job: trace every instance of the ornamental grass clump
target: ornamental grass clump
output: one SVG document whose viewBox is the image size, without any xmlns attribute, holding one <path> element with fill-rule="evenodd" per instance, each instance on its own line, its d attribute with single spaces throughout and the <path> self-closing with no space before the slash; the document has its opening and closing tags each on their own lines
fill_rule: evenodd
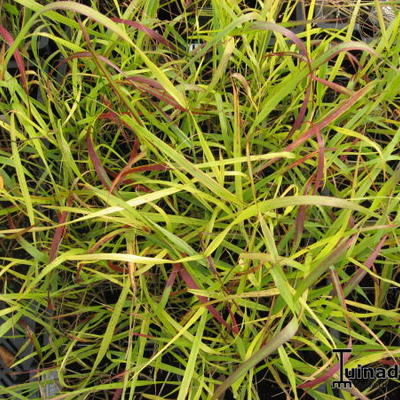
<svg viewBox="0 0 400 400">
<path fill-rule="evenodd" d="M 0 196 L 1 299 L 0 358 L 16 384 L 0 386 L 0 394 L 13 399 L 264 399 L 266 394 L 287 399 L 379 398 L 399 393 L 398 380 L 356 382 L 348 388 L 333 390 L 330 384 L 339 377 L 339 360 L 333 349 L 350 347 L 346 367 L 397 365 L 399 361 L 399 253 L 400 17 L 383 22 L 378 2 L 373 2 L 381 29 L 367 44 L 355 36 L 360 1 L 348 8 L 349 22 L 344 29 L 324 29 L 313 24 L 314 0 L 305 5 L 306 18 L 296 22 L 298 2 L 192 1 L 178 2 L 150 1 L 91 3 L 16 0 L 5 3 L 0 16 Z M 18 337 L 24 343 L 20 349 L 7 347 Z M 48 39 L 50 51 L 43 53 L 39 44 Z M 15 378 L 22 372 L 29 375 L 23 380 Z"/>
</svg>

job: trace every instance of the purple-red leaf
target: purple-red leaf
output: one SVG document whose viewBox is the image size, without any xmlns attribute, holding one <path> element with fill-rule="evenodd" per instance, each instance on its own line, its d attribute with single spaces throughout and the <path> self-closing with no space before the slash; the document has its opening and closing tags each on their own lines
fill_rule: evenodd
<svg viewBox="0 0 400 400">
<path fill-rule="evenodd" d="M 109 178 L 94 148 L 90 132 L 88 132 L 86 136 L 86 140 L 89 154 L 89 156 L 93 164 L 98 177 L 101 182 L 106 189 L 109 189 L 111 185 L 110 179 Z"/>
<path fill-rule="evenodd" d="M 59 62 L 55 68 L 57 69 L 58 68 L 65 63 L 71 60 L 78 58 L 93 58 L 93 55 L 89 52 L 77 52 L 63 59 Z M 95 56 L 106 64 L 113 68 L 120 73 L 124 75 L 126 75 L 118 66 L 107 58 L 101 55 L 98 54 Z"/>
<path fill-rule="evenodd" d="M 304 228 L 306 217 L 307 206 L 305 205 L 301 205 L 298 210 L 298 211 L 295 223 L 295 238 L 294 236 L 295 247 L 297 247 L 300 241 Z M 309 179 L 306 183 L 304 190 L 304 194 L 307 195 L 310 189 L 311 183 L 311 179 Z"/>
<path fill-rule="evenodd" d="M 391 359 L 390 360 L 386 359 L 383 359 L 379 360 L 380 363 L 384 365 L 394 366 L 395 365 L 400 365 L 400 361 L 398 361 Z"/>
<path fill-rule="evenodd" d="M 152 171 L 164 171 L 169 169 L 169 167 L 163 164 L 147 164 L 149 165 L 144 165 L 132 168 L 125 169 L 117 176 L 118 180 L 115 184 L 120 183 L 121 179 L 127 175 L 133 173 L 143 172 Z M 112 184 L 114 185 L 115 180 Z"/>
<path fill-rule="evenodd" d="M 281 52 L 270 52 L 264 55 L 266 56 L 263 57 L 271 57 L 276 56 L 280 57 L 289 56 L 291 57 L 300 59 L 306 62 L 307 62 L 307 58 L 303 55 L 295 52 L 287 51 L 283 51 Z"/>
<path fill-rule="evenodd" d="M 315 195 L 319 188 L 323 185 L 324 165 L 325 164 L 324 160 L 324 150 L 325 152 L 324 142 L 321 134 L 319 129 L 318 128 L 316 132 L 318 147 L 318 161 L 316 173 L 313 194 L 314 192 Z"/>
<path fill-rule="evenodd" d="M 348 56 L 350 51 L 363 51 L 367 52 L 376 57 L 379 57 L 379 54 L 373 49 L 363 42 L 350 41 L 348 42 L 341 43 L 331 48 L 327 56 L 320 64 L 320 65 L 324 64 L 328 62 L 342 52 L 345 52 Z"/>
<path fill-rule="evenodd" d="M 117 18 L 118 17 L 112 17 L 111 20 L 118 23 L 122 23 L 126 25 L 128 25 L 137 29 L 145 33 L 151 38 L 159 42 L 172 49 L 175 49 L 175 46 L 166 39 L 161 35 L 152 29 L 147 27 L 141 23 L 129 20 Z"/>
<path fill-rule="evenodd" d="M 164 90 L 163 86 L 158 82 L 155 80 L 151 78 L 140 76 L 136 75 L 138 76 L 132 76 L 126 77 L 126 80 L 136 82 L 138 82 L 149 86 L 155 88 L 162 90 Z"/>
<path fill-rule="evenodd" d="M 304 383 L 298 386 L 298 388 L 303 389 L 313 387 L 323 383 L 333 376 L 333 375 L 339 371 L 340 367 L 340 361 L 333 366 L 323 375 L 313 380 Z M 351 352 L 346 352 L 343 356 L 343 363 L 345 363 L 349 360 L 351 356 Z M 352 341 L 350 337 L 347 347 L 347 348 L 351 349 L 352 347 Z"/>
<path fill-rule="evenodd" d="M 171 288 L 173 285 L 175 281 L 180 269 L 180 265 L 174 264 L 173 267 L 172 271 L 166 283 L 166 288 Z"/>
<path fill-rule="evenodd" d="M 324 165 L 324 154 L 325 150 L 324 143 L 322 136 L 318 128 L 316 133 L 318 144 L 318 161 L 315 175 L 314 184 L 313 194 L 315 195 L 319 187 L 322 186 L 323 181 Z M 297 247 L 297 245 L 303 232 L 305 222 L 306 218 L 306 211 L 308 206 L 302 204 L 299 208 L 298 214 L 296 220 L 295 243 Z M 312 180 L 308 180 L 306 184 L 305 193 L 307 193 Z"/>
<path fill-rule="evenodd" d="M 138 81 L 138 77 L 130 77 L 119 83 L 132 84 L 142 92 L 142 93 L 156 97 L 160 100 L 165 102 L 178 109 L 182 111 L 187 111 L 187 108 L 183 107 L 175 101 L 176 100 L 162 89 L 162 93 L 157 89 L 161 86 L 159 84 L 155 85 L 155 84 L 150 85 L 146 84 L 145 85 L 133 82 Z M 147 78 L 148 82 L 151 79 Z M 133 80 L 132 78 L 137 78 Z"/>
<path fill-rule="evenodd" d="M 319 153 L 319 150 L 316 150 L 297 160 L 286 167 L 285 171 L 289 170 L 296 167 L 296 166 L 300 165 L 306 161 L 310 159 L 314 156 Z M 335 151 L 338 149 L 336 148 L 325 148 L 325 151 Z"/>
<path fill-rule="evenodd" d="M 21 55 L 18 49 L 16 49 L 13 55 L 17 65 L 19 72 L 20 72 L 22 84 L 25 91 L 28 95 L 28 82 L 25 68 L 25 64 Z M 0 27 L 0 36 L 3 37 L 4 41 L 10 46 L 14 43 L 14 41 L 11 35 L 6 28 L 4 28 L 1 24 Z"/>
<path fill-rule="evenodd" d="M 133 85 L 144 94 L 154 96 L 172 106 L 182 111 L 187 111 L 187 109 L 178 104 L 175 99 L 166 92 L 162 85 L 155 80 L 150 78 L 139 76 L 129 76 L 114 63 L 104 56 L 96 54 L 97 58 L 124 76 L 124 80 L 117 82 L 120 83 Z M 64 59 L 57 64 L 56 69 L 65 63 L 73 59 L 80 58 L 93 58 L 93 54 L 90 52 L 77 52 Z M 108 113 L 107 116 L 114 117 L 114 114 Z"/>
<path fill-rule="evenodd" d="M 253 24 L 252 29 L 257 30 L 261 30 L 272 31 L 277 32 L 285 36 L 291 40 L 299 49 L 301 54 L 306 57 L 307 62 L 310 63 L 308 53 L 304 43 L 301 39 L 297 37 L 295 33 L 284 27 L 280 25 L 270 22 L 257 22 Z"/>
<path fill-rule="evenodd" d="M 123 389 L 121 388 L 119 388 L 115 390 L 113 395 L 112 400 L 120 400 L 120 399 L 122 395 Z"/>
<path fill-rule="evenodd" d="M 64 236 L 66 231 L 66 227 L 64 226 L 60 226 L 55 229 L 55 231 L 49 253 L 49 262 L 51 262 L 56 258 L 59 247 Z M 58 224 L 64 224 L 66 221 L 69 213 L 66 211 L 64 211 L 59 215 L 58 220 Z"/>
<path fill-rule="evenodd" d="M 354 93 L 353 91 L 339 84 L 332 82 L 326 80 L 322 78 L 320 78 L 314 75 L 311 75 L 311 78 L 315 81 L 317 81 L 328 87 L 341 94 L 347 95 L 350 96 Z"/>
<path fill-rule="evenodd" d="M 312 82 L 310 81 L 307 87 L 304 100 L 302 104 L 298 115 L 287 137 L 287 140 L 291 138 L 295 131 L 297 131 L 301 126 L 304 120 L 304 119 L 310 99 L 312 88 Z"/>
<path fill-rule="evenodd" d="M 303 135 L 287 146 L 285 148 L 283 151 L 290 152 L 302 144 L 310 138 L 314 136 L 319 131 L 326 127 L 341 116 L 347 111 L 362 97 L 372 88 L 372 85 L 368 85 L 354 93 L 350 98 L 346 100 L 320 121 L 317 123 L 312 125 Z M 260 172 L 276 161 L 280 159 L 280 157 L 278 157 L 270 160 L 255 170 L 255 174 Z"/>
<path fill-rule="evenodd" d="M 181 277 L 185 282 L 189 289 L 200 289 L 199 287 L 192 277 L 188 272 L 183 266 L 182 264 L 178 264 L 178 271 Z M 232 327 L 226 322 L 215 308 L 211 305 L 207 305 L 205 306 L 215 319 L 223 325 L 229 330 L 232 331 Z M 208 299 L 205 297 L 200 295 L 196 295 L 201 303 L 204 304 L 208 303 Z"/>
<path fill-rule="evenodd" d="M 359 269 L 345 285 L 344 290 L 346 296 L 358 285 L 365 275 L 368 272 L 362 269 Z M 373 265 L 381 250 L 389 236 L 384 236 L 380 241 L 366 261 L 365 260 L 364 266 L 369 270 Z"/>
<path fill-rule="evenodd" d="M 316 134 L 318 130 L 320 130 L 326 127 L 345 113 L 349 109 L 365 94 L 371 89 L 371 85 L 368 85 L 353 94 L 350 98 L 345 101 L 323 119 L 307 131 L 298 139 L 294 142 L 286 147 L 285 151 L 291 151 L 310 138 Z"/>
</svg>

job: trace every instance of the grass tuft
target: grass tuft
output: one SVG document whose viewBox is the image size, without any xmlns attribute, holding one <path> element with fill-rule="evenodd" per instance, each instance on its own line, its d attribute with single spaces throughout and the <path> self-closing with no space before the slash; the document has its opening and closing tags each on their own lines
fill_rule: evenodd
<svg viewBox="0 0 400 400">
<path fill-rule="evenodd" d="M 0 15 L 0 225 L 1 294 L 0 361 L 15 384 L 0 386 L 0 396 L 15 399 L 38 399 L 51 390 L 50 399 L 262 399 L 267 395 L 281 399 L 398 398 L 397 380 L 356 382 L 352 389 L 336 391 L 330 385 L 338 377 L 339 363 L 332 349 L 348 347 L 353 352 L 345 357 L 349 366 L 393 366 L 399 363 L 399 242 L 400 40 L 397 1 L 389 2 L 395 17 L 385 18 L 388 4 L 341 1 L 347 26 L 324 29 L 319 1 L 138 1 L 129 3 L 15 0 L 3 1 Z M 368 43 L 356 32 L 368 11 L 373 28 Z M 22 344 L 18 349 L 8 346 L 18 338 Z M 49 39 L 48 51 L 40 45 Z M 18 378 L 30 372 L 30 379 Z M 302 8 L 303 20 L 296 14 Z"/>
</svg>

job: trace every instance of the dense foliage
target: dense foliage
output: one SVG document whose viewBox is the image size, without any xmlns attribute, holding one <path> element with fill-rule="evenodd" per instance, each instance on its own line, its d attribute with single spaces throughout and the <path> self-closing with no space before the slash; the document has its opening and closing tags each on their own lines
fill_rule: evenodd
<svg viewBox="0 0 400 400">
<path fill-rule="evenodd" d="M 332 391 L 331 384 L 337 375 L 338 357 L 331 350 L 344 347 L 353 349 L 347 367 L 394 365 L 399 354 L 399 251 L 400 17 L 387 22 L 377 1 L 371 2 L 375 24 L 368 41 L 357 33 L 362 2 L 346 2 L 346 26 L 331 28 L 317 24 L 317 2 L 220 0 L 176 1 L 145 0 L 83 4 L 67 1 L 2 0 L 0 19 L 0 187 L 1 317 L 0 338 L 24 337 L 25 345 L 11 354 L 3 348 L 2 357 L 13 371 L 29 359 L 34 366 L 29 381 L 0 389 L 9 399 L 256 399 L 271 398 L 300 399 L 373 398 L 398 393 L 399 381 L 360 382 L 347 391 Z M 52 397 L 44 397 L 50 387 L 54 391 Z M 295 21 L 301 9 L 304 21 Z"/>
</svg>

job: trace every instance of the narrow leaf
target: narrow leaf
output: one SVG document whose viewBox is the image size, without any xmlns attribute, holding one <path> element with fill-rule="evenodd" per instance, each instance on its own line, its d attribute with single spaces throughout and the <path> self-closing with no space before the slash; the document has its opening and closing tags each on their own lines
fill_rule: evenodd
<svg viewBox="0 0 400 400">
<path fill-rule="evenodd" d="M 213 400 L 222 399 L 224 394 L 227 389 L 248 371 L 256 366 L 256 365 L 267 357 L 285 343 L 287 342 L 294 336 L 298 329 L 298 322 L 294 317 L 284 329 L 283 329 L 264 345 L 252 356 L 241 364 L 221 385 L 217 388 L 212 398 Z"/>
</svg>

